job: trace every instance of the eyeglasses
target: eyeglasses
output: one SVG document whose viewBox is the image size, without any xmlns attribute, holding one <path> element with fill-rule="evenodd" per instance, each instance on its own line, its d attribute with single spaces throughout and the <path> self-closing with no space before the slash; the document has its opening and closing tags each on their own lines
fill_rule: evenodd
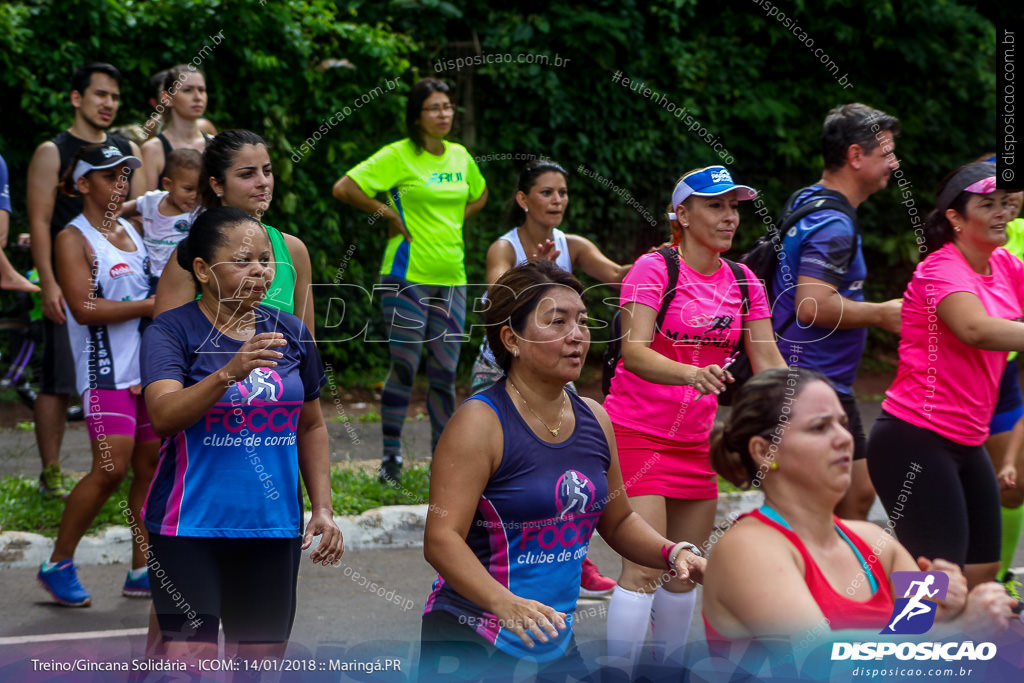
<svg viewBox="0 0 1024 683">
<path fill-rule="evenodd" d="M 447 103 L 443 105 L 433 105 L 429 107 L 425 107 L 421 110 L 436 115 L 442 112 L 449 113 L 453 112 L 455 108 L 451 103 Z"/>
</svg>

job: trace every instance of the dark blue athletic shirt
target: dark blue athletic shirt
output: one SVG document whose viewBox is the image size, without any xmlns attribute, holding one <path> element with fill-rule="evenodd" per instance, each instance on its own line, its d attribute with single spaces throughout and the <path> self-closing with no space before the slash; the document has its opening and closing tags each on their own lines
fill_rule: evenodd
<svg viewBox="0 0 1024 683">
<path fill-rule="evenodd" d="M 792 356 L 796 357 L 795 365 L 819 371 L 827 377 L 837 391 L 850 395 L 867 337 L 867 328 L 835 329 L 813 325 L 805 326 L 793 319 L 795 286 L 800 275 L 822 280 L 835 288 L 841 296 L 854 301 L 864 301 L 863 288 L 867 273 L 859 236 L 849 218 L 840 211 L 825 209 L 811 214 L 792 227 L 783 238 L 783 249 L 779 262 L 789 264 L 790 270 L 779 268 L 776 273 L 773 289 L 776 299 L 772 303 L 772 318 L 775 331 L 779 334 L 778 347 L 786 363 L 792 363 Z M 825 189 L 816 184 L 804 189 L 791 208 L 800 207 L 814 191 Z"/>
<path fill-rule="evenodd" d="M 452 613 L 503 652 L 519 658 L 542 662 L 562 657 L 571 638 L 572 620 L 579 594 L 581 567 L 589 546 L 589 540 L 608 499 L 607 473 L 610 462 L 609 445 L 597 418 L 581 398 L 567 391 L 577 421 L 573 432 L 566 441 L 555 444 L 542 441 L 524 421 L 506 391 L 504 380 L 467 400 L 482 400 L 494 409 L 500 419 L 504 441 L 502 461 L 483 492 L 466 541 L 490 575 L 519 597 L 533 599 L 567 614 L 567 629 L 556 638 L 528 650 L 516 635 L 500 626 L 496 617 L 457 593 L 440 575 L 436 578 L 424 612 L 443 611 Z"/>
</svg>

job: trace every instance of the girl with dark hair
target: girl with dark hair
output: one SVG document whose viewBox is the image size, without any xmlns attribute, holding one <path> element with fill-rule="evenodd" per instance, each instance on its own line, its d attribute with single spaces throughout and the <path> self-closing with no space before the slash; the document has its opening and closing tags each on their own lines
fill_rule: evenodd
<svg viewBox="0 0 1024 683">
<path fill-rule="evenodd" d="M 483 208 L 487 198 L 487 188 L 475 161 L 463 146 L 445 140 L 451 129 L 454 110 L 446 83 L 428 77 L 414 85 L 407 100 L 406 125 L 409 137 L 388 145 L 353 168 L 334 184 L 333 194 L 337 199 L 385 218 L 389 225 L 389 238 L 380 271 L 385 325 L 388 331 L 391 366 L 382 394 L 383 460 L 380 471 L 381 481 L 401 481 L 401 434 L 423 347 L 427 346 L 428 410 L 432 426 L 432 450 L 454 409 L 456 368 L 465 318 L 466 295 L 465 252 L 463 233 L 465 220 Z M 373 198 L 380 193 L 387 193 L 388 204 Z"/>
<path fill-rule="evenodd" d="M 163 181 L 167 155 L 174 149 L 190 148 L 202 153 L 211 139 L 199 126 L 207 106 L 208 98 L 204 74 L 191 65 L 178 65 L 166 70 L 159 98 L 166 109 L 163 130 L 141 146 L 146 191 L 164 190 Z"/>
<path fill-rule="evenodd" d="M 633 512 L 621 491 L 622 484 L 611 423 L 601 405 L 566 390 L 566 384 L 579 376 L 591 340 L 580 283 L 549 261 L 535 261 L 513 268 L 496 281 L 485 317 L 488 339 L 506 379 L 468 400 L 457 410 L 438 445 L 431 474 L 430 503 L 424 537 L 424 555 L 439 574 L 424 610 L 418 680 L 434 680 L 445 657 L 457 656 L 462 680 L 508 680 L 513 668 L 517 677 L 579 675 L 585 667 L 573 642 L 572 625 L 579 592 L 581 565 L 595 528 L 614 550 L 643 565 L 674 573 L 682 579 L 702 580 L 704 562 L 694 544 L 669 541 Z"/>
<path fill-rule="evenodd" d="M 218 626 L 222 623 L 231 658 L 258 659 L 283 656 L 294 619 L 300 550 L 310 547 L 314 536 L 323 535 L 310 556 L 314 563 L 336 563 L 343 551 L 343 536 L 333 520 L 329 470 L 329 441 L 318 398 L 325 379 L 317 348 L 304 324 L 296 316 L 262 304 L 274 277 L 272 246 L 265 227 L 243 209 L 217 206 L 199 216 L 177 251 L 178 264 L 198 282 L 203 296 L 157 317 L 143 338 L 142 383 L 154 430 L 164 438 L 156 473 L 146 501 L 144 520 L 150 535 L 150 570 L 167 579 L 152 594 L 165 654 L 172 659 L 205 659 L 217 657 Z M 305 484 L 313 514 L 304 531 L 300 482 Z"/>
<path fill-rule="evenodd" d="M 867 455 L 871 478 L 902 542 L 914 556 L 944 557 L 962 566 L 970 586 L 996 578 L 1000 554 L 1000 495 L 996 474 L 983 444 L 989 435 L 1000 379 L 1007 362 L 1007 351 L 1024 350 L 1024 264 L 1001 246 L 1007 241 L 1008 193 L 996 188 L 996 164 L 982 162 L 964 166 L 947 176 L 939 186 L 935 210 L 927 217 L 925 229 L 931 253 L 918 265 L 904 295 L 898 372 L 871 432 Z"/>
<path fill-rule="evenodd" d="M 271 204 L 274 185 L 274 176 L 267 146 L 260 136 L 249 130 L 225 130 L 211 140 L 204 153 L 200 177 L 199 203 L 206 210 L 221 206 L 239 208 L 260 220 Z M 308 250 L 300 239 L 264 224 L 270 238 L 276 269 L 275 277 L 262 303 L 300 317 L 312 333 L 314 323 L 311 290 L 311 266 Z M 157 291 L 156 314 L 192 301 L 196 293 L 196 281 L 171 258 L 161 275 Z"/>
<path fill-rule="evenodd" d="M 90 144 L 80 149 L 64 177 L 62 191 L 82 196 L 82 212 L 57 234 L 55 245 L 56 270 L 62 284 L 77 387 L 81 395 L 93 456 L 92 468 L 69 494 L 52 555 L 39 571 L 38 580 L 59 604 L 76 607 L 90 606 L 91 597 L 78 580 L 72 558 L 78 544 L 102 506 L 116 490 L 131 467 L 133 474 L 128 508 L 137 520 L 154 471 L 159 440 L 151 425 L 140 391 L 140 349 L 142 324 L 153 315 L 151 263 L 141 234 L 125 219 L 113 217 L 127 194 L 130 170 L 139 168 L 142 162 L 134 156 L 110 155 L 108 146 Z M 132 565 L 122 591 L 127 597 L 148 597 L 150 592 L 144 549 L 146 535 L 133 534 Z"/>
<path fill-rule="evenodd" d="M 602 283 L 620 284 L 630 266 L 616 264 L 606 257 L 590 240 L 578 235 L 568 234 L 560 230 L 568 204 L 567 173 L 562 166 L 550 160 L 541 159 L 528 162 L 520 173 L 516 192 L 511 201 L 508 214 L 510 230 L 492 243 L 487 252 L 486 267 L 487 285 L 491 285 L 508 270 L 533 258 L 547 258 L 570 274 L 575 266 Z M 485 339 L 473 369 L 471 393 L 477 393 L 496 383 L 503 375 Z M 570 383 L 570 390 L 576 391 Z"/>
<path fill-rule="evenodd" d="M 948 592 L 938 604 L 935 621 L 949 624 L 941 629 L 949 634 L 968 632 L 976 636 L 988 636 L 1007 630 L 1014 602 L 998 584 L 989 583 L 967 593 L 967 583 L 957 564 L 931 556 L 917 560 L 884 529 L 863 520 L 840 521 L 832 512 L 851 482 L 853 438 L 846 427 L 846 412 L 823 374 L 794 366 L 767 370 L 754 376 L 740 389 L 724 427 L 711 436 L 710 457 L 716 472 L 739 488 L 757 487 L 764 491 L 764 506 L 742 517 L 715 543 L 705 580 L 703 610 L 709 644 L 713 654 L 738 661 L 737 653 L 727 653 L 728 641 L 768 638 L 772 644 L 788 643 L 781 655 L 794 655 L 789 643 L 816 641 L 824 630 L 866 629 L 875 634 L 896 623 L 895 598 L 904 597 L 906 584 L 897 595 L 888 577 L 893 571 L 934 571 L 948 574 Z M 928 638 L 939 637 L 933 629 Z"/>
<path fill-rule="evenodd" d="M 605 405 L 614 426 L 630 505 L 656 529 L 671 537 L 685 537 L 705 545 L 714 523 L 718 493 L 716 479 L 708 461 L 708 441 L 717 407 L 715 397 L 732 377 L 723 366 L 742 340 L 755 371 L 784 365 L 776 346 L 764 287 L 747 267 L 739 263 L 739 275 L 720 255 L 730 248 L 739 223 L 738 204 L 756 196 L 754 189 L 734 183 L 728 171 L 720 165 L 687 172 L 673 190 L 669 216 L 676 248 L 667 254 L 660 252 L 640 256 L 622 284 L 622 358 L 616 369 Z M 611 663 L 631 678 L 653 616 L 657 624 L 652 644 L 657 662 L 680 667 L 697 596 L 694 585 L 674 579 L 666 581 L 650 570 L 624 558 L 623 569 L 609 607 L 608 648 Z M 668 258 L 678 265 L 678 277 L 674 293 L 659 326 L 659 314 L 669 285 Z M 750 301 L 744 302 L 739 280 L 746 279 Z"/>
</svg>

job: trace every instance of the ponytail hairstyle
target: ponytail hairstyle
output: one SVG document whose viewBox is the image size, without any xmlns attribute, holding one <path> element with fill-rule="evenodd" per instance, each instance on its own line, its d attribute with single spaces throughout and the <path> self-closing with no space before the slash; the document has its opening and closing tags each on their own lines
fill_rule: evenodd
<svg viewBox="0 0 1024 683">
<path fill-rule="evenodd" d="M 262 230 L 266 230 L 259 221 L 243 210 L 233 207 L 218 206 L 201 213 L 193 223 L 187 236 L 178 244 L 176 257 L 178 265 L 195 277 L 193 263 L 195 258 L 200 258 L 208 264 L 214 264 L 217 249 L 228 244 L 227 229 L 242 224 L 251 224 Z"/>
<path fill-rule="evenodd" d="M 205 75 L 203 71 L 190 64 L 178 64 L 160 73 L 163 77 L 161 92 L 167 92 L 171 94 L 179 88 L 183 76 L 197 73 L 205 78 Z"/>
<path fill-rule="evenodd" d="M 929 254 L 954 241 L 956 232 L 946 215 L 946 209 L 952 209 L 965 218 L 968 218 L 966 207 L 972 193 L 965 190 L 976 178 L 989 174 L 994 176 L 996 171 L 994 162 L 975 162 L 963 165 L 946 175 L 939 184 L 936 190 L 936 206 L 925 219 L 924 227 L 925 245 L 925 255 Z"/>
<path fill-rule="evenodd" d="M 107 143 L 94 143 L 85 145 L 78 150 L 61 176 L 58 188 L 61 193 L 67 196 L 78 198 L 82 196 L 77 186 L 77 183 L 74 178 L 74 171 L 80 159 L 84 156 L 89 153 L 107 146 Z M 81 177 L 86 177 L 91 171 L 85 174 Z"/>
<path fill-rule="evenodd" d="M 677 207 L 672 205 L 671 199 L 666 212 L 666 220 L 668 221 L 670 229 L 670 242 L 673 247 L 681 245 L 684 241 L 685 233 L 680 219 L 675 214 Z M 682 180 L 693 173 L 702 170 L 702 168 L 696 168 L 688 171 L 678 178 L 677 181 L 673 184 L 673 188 L 677 187 Z M 689 196 L 681 204 L 688 207 Z"/>
<path fill-rule="evenodd" d="M 770 453 L 773 460 L 785 427 L 788 423 L 789 407 L 806 385 L 814 381 L 827 381 L 821 373 L 794 366 L 786 368 L 773 368 L 757 373 L 740 389 L 724 426 L 717 427 L 712 434 L 710 442 L 710 461 L 714 470 L 729 482 L 743 490 L 758 486 L 765 473 L 754 460 L 749 449 L 750 440 L 757 435 L 771 442 Z"/>
<path fill-rule="evenodd" d="M 516 200 L 516 194 L 520 191 L 528 195 L 535 185 L 540 175 L 551 172 L 559 173 L 568 181 L 568 172 L 559 164 L 549 159 L 542 159 L 528 161 L 520 173 L 517 185 L 517 191 L 512 197 L 507 206 L 505 222 L 508 230 L 522 225 L 526 218 L 526 213 Z"/>
<path fill-rule="evenodd" d="M 264 139 L 252 131 L 241 129 L 229 129 L 221 132 L 208 142 L 202 157 L 202 165 L 200 169 L 200 204 L 203 208 L 211 209 L 222 205 L 221 198 L 217 196 L 209 180 L 211 176 L 221 183 L 225 183 L 226 173 L 231 165 L 236 154 L 246 145 L 251 145 L 268 147 Z"/>
</svg>

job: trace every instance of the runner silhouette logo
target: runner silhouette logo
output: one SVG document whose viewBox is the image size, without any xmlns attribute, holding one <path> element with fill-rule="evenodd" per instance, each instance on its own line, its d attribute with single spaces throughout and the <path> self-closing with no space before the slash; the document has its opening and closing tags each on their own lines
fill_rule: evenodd
<svg viewBox="0 0 1024 683">
<path fill-rule="evenodd" d="M 897 571 L 890 575 L 894 588 L 896 598 L 893 612 L 887 625 L 880 633 L 889 634 L 917 635 L 927 632 L 934 623 L 938 600 L 946 599 L 949 583 L 949 576 L 941 572 Z"/>
</svg>

